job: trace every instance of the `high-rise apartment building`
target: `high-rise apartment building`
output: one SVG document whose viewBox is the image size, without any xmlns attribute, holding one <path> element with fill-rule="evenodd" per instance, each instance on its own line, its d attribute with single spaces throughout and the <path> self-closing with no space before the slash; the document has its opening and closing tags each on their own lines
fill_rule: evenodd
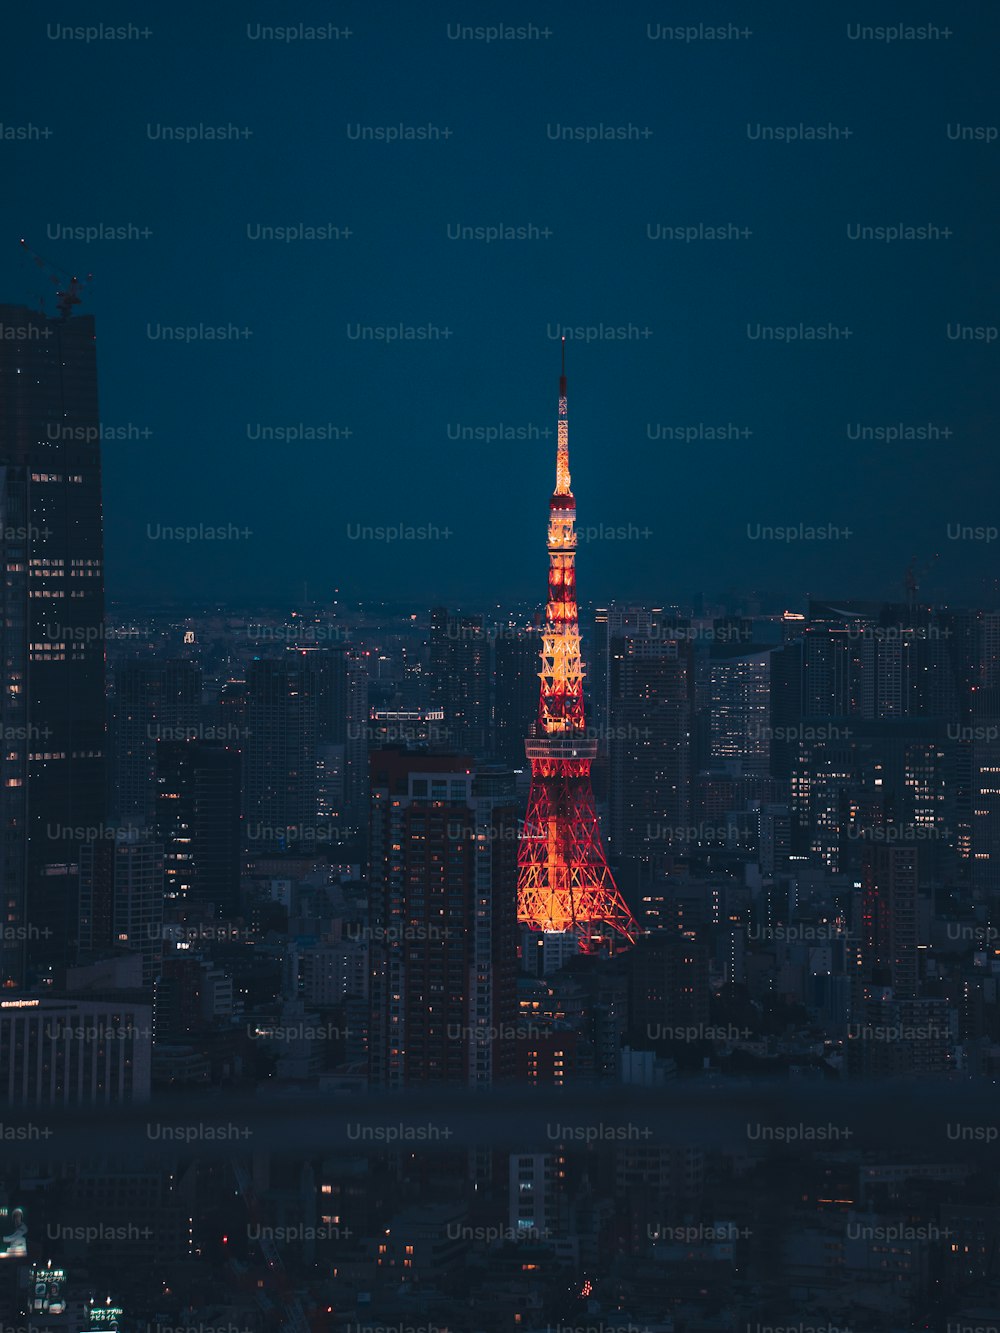
<svg viewBox="0 0 1000 1333">
<path fill-rule="evenodd" d="M 739 760 L 746 772 L 765 774 L 770 771 L 770 745 L 772 733 L 770 702 L 770 651 L 765 649 L 743 655 L 713 655 L 710 665 L 709 759 L 713 767 L 730 760 Z"/>
<path fill-rule="evenodd" d="M 970 802 L 969 834 L 972 888 L 980 900 L 989 902 L 991 921 L 1000 920 L 1000 686 L 993 685 L 973 689 L 971 720 L 958 734 L 960 739 L 957 745 L 968 782 Z"/>
<path fill-rule="evenodd" d="M 490 670 L 490 642 L 482 616 L 454 614 L 439 606 L 431 612 L 430 643 L 431 702 L 444 709 L 444 731 L 449 747 L 478 756 L 486 755 L 489 738 L 490 701 L 489 694 Z"/>
<path fill-rule="evenodd" d="M 52 968 L 72 960 L 76 945 L 81 830 L 104 826 L 106 817 L 103 534 L 95 330 L 92 316 L 70 316 L 68 303 L 55 319 L 20 306 L 0 305 L 0 603 L 0 916 L 7 928 L 0 939 L 0 985 L 15 986 L 50 976 Z"/>
<path fill-rule="evenodd" d="M 494 665 L 493 753 L 500 762 L 519 769 L 525 766 L 524 739 L 536 717 L 538 706 L 539 680 L 539 636 L 527 630 L 507 625 L 498 628 L 495 638 Z"/>
<path fill-rule="evenodd" d="M 677 639 L 632 634 L 612 639 L 610 666 L 610 724 L 608 728 L 611 781 L 611 849 L 617 865 L 640 869 L 675 844 L 682 844 L 689 823 L 691 766 L 692 688 L 691 654 L 689 645 Z"/>
<path fill-rule="evenodd" d="M 810 856 L 835 873 L 858 872 L 864 840 L 892 842 L 915 840 L 922 846 L 922 870 L 941 868 L 956 851 L 956 820 L 955 745 L 948 741 L 944 723 L 917 718 L 885 722 L 844 721 L 804 724 L 791 780 L 792 852 Z"/>
<path fill-rule="evenodd" d="M 919 717 L 944 717 L 955 712 L 964 669 L 950 642 L 955 633 L 948 620 L 927 608 L 908 604 L 866 602 L 847 599 L 834 603 L 810 602 L 808 621 L 803 627 L 802 700 L 805 718 L 856 718 L 869 721 Z"/>
<path fill-rule="evenodd" d="M 368 681 L 364 654 L 350 647 L 328 647 L 307 653 L 316 675 L 319 812 L 324 821 L 365 831 L 368 817 L 368 750 L 373 741 L 373 732 L 368 720 Z"/>
<path fill-rule="evenodd" d="M 151 993 L 162 955 L 162 926 L 164 914 L 164 849 L 150 834 L 133 830 L 128 836 L 85 844 L 81 853 L 80 921 L 79 944 L 81 958 L 106 956 L 114 950 L 125 949 L 142 957 L 142 983 Z"/>
<path fill-rule="evenodd" d="M 610 721 L 610 667 L 613 641 L 633 634 L 647 637 L 660 634 L 663 612 L 660 608 L 627 607 L 612 605 L 595 609 L 593 620 L 592 660 L 586 692 L 589 705 L 588 712 L 597 735 L 605 735 Z"/>
<path fill-rule="evenodd" d="M 241 754 L 236 748 L 220 741 L 161 741 L 157 747 L 156 831 L 164 852 L 166 898 L 169 909 L 212 904 L 216 917 L 229 918 L 238 912 L 241 859 Z"/>
<path fill-rule="evenodd" d="M 311 652 L 295 649 L 278 658 L 252 660 L 247 669 L 247 740 L 244 752 L 244 791 L 245 835 L 251 852 L 272 852 L 296 845 L 303 847 L 315 841 L 318 807 L 318 682 Z"/>
<path fill-rule="evenodd" d="M 895 1000 L 916 999 L 918 994 L 918 894 L 917 849 L 913 846 L 898 846 L 875 843 L 865 845 L 862 867 L 862 920 L 861 961 L 865 984 L 876 990 L 890 986 Z"/>
<path fill-rule="evenodd" d="M 398 1088 L 434 1082 L 483 1086 L 510 1078 L 513 1055 L 510 1030 L 516 1017 L 516 898 L 518 825 L 512 778 L 491 770 L 477 776 L 469 757 L 396 749 L 375 750 L 371 756 L 371 826 L 370 839 L 371 1079 L 375 1085 Z"/>
<path fill-rule="evenodd" d="M 508 1161 L 508 1217 L 511 1233 L 518 1240 L 550 1240 L 562 1232 L 568 1220 L 569 1204 L 566 1177 L 566 1154 L 560 1151 L 546 1153 L 530 1152 L 511 1154 Z"/>
<path fill-rule="evenodd" d="M 113 802 L 115 818 L 121 825 L 147 827 L 153 824 L 156 804 L 157 747 L 161 743 L 196 738 L 201 735 L 202 670 L 194 663 L 184 658 L 164 662 L 133 660 L 121 663 L 115 673 L 114 683 L 115 693 L 113 719 Z"/>
</svg>

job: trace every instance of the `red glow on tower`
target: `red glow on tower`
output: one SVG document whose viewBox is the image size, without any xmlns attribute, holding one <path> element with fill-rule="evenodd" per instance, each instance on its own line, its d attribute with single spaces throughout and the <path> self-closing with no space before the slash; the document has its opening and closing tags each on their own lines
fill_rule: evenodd
<svg viewBox="0 0 1000 1333">
<path fill-rule="evenodd" d="M 589 775 L 598 743 L 586 733 L 575 577 L 576 512 L 569 471 L 565 341 L 559 393 L 556 483 L 550 502 L 548 531 L 549 594 L 542 634 L 539 713 L 525 746 L 532 776 L 525 826 L 518 847 L 518 920 L 535 930 L 576 933 L 582 952 L 595 952 L 608 945 L 633 944 L 638 929 L 614 882 L 603 848 Z"/>
</svg>

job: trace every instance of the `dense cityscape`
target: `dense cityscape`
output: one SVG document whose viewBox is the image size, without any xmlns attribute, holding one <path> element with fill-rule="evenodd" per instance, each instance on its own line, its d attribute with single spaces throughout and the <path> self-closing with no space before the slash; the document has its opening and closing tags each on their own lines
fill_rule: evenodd
<svg viewBox="0 0 1000 1333">
<path fill-rule="evenodd" d="M 543 4 L 468 15 L 444 4 L 101 5 L 99 18 L 56 0 L 2 16 L 0 295 L 0 1333 L 1000 1333 L 1000 598 L 998 490 L 997 13 L 970 0 L 886 6 Z"/>
<path fill-rule="evenodd" d="M 795 1310 L 823 1308 L 829 1328 L 977 1327 L 1000 1302 L 1000 1212 L 982 1154 L 998 1137 L 988 1112 L 1000 1063 L 1000 610 L 926 604 L 912 563 L 894 603 L 819 600 L 781 609 L 750 601 L 577 609 L 566 377 L 561 380 L 548 540 L 549 602 L 539 607 L 402 607 L 329 598 L 282 608 L 104 606 L 94 319 L 74 311 L 70 284 L 57 315 L 0 307 L 3 405 L 4 743 L 0 790 L 4 899 L 0 1082 L 5 1102 L 2 1279 L 16 1327 L 378 1330 L 638 1329 L 661 1333 L 803 1325 Z"/>
</svg>

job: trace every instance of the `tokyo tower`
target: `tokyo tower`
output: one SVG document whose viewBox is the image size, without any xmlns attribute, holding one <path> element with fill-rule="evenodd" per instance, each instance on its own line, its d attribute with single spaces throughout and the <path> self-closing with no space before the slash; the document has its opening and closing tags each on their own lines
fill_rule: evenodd
<svg viewBox="0 0 1000 1333">
<path fill-rule="evenodd" d="M 602 844 L 589 772 L 597 750 L 597 739 L 587 735 L 584 716 L 583 679 L 575 580 L 576 512 L 569 471 L 567 398 L 564 339 L 559 393 L 556 478 L 548 522 L 549 591 L 542 637 L 539 712 L 524 746 L 532 774 L 526 818 L 518 849 L 518 920 L 537 931 L 574 932 L 584 953 L 635 942 L 637 927 L 614 882 Z"/>
</svg>

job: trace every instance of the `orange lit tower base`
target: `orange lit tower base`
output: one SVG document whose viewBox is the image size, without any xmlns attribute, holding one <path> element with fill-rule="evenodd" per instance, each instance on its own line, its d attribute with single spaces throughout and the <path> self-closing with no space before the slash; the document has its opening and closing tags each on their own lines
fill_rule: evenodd
<svg viewBox="0 0 1000 1333">
<path fill-rule="evenodd" d="M 518 919 L 533 930 L 576 933 L 583 953 L 635 942 L 637 927 L 616 886 L 604 853 L 589 774 L 598 743 L 586 734 L 583 695 L 583 676 L 575 583 L 576 513 L 569 472 L 565 350 L 563 343 L 563 373 L 560 379 L 556 486 L 551 498 L 548 529 L 549 591 L 541 655 L 539 714 L 525 747 L 532 774 L 527 813 L 518 849 Z"/>
</svg>

